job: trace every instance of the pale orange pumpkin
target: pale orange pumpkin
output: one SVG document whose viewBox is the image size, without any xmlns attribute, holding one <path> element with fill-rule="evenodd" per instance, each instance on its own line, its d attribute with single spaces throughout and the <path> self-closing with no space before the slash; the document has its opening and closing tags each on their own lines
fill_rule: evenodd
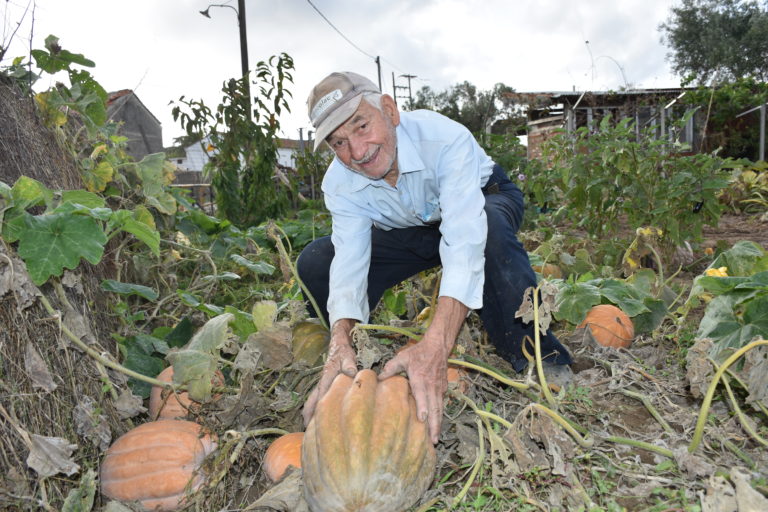
<svg viewBox="0 0 768 512">
<path fill-rule="evenodd" d="M 186 417 L 189 411 L 193 411 L 198 409 L 200 404 L 190 399 L 186 391 L 175 393 L 159 386 L 153 386 L 150 392 L 149 405 L 149 415 L 151 419 L 165 419 L 182 418 Z M 161 381 L 171 383 L 173 380 L 173 367 L 169 366 L 160 373 L 156 378 Z M 222 386 L 224 382 L 224 375 L 218 370 L 213 381 L 213 386 Z M 213 400 L 219 399 L 220 395 L 214 395 Z"/>
<path fill-rule="evenodd" d="M 341 374 L 336 377 L 329 390 L 319 401 L 313 417 L 306 430 L 302 447 L 302 462 L 305 499 L 312 512 L 347 512 L 364 510 L 368 512 L 389 512 L 406 510 L 417 502 L 432 482 L 436 464 L 436 454 L 429 437 L 427 423 L 417 419 L 415 402 L 408 382 L 402 375 L 379 381 L 375 372 L 366 369 L 359 372 L 354 378 Z"/>
<path fill-rule="evenodd" d="M 605 304 L 592 307 L 579 327 L 581 328 L 588 327 L 595 341 L 601 345 L 609 347 L 620 348 L 624 348 L 629 347 L 634 337 L 634 327 L 630 318 L 619 308 L 613 305 Z"/>
<path fill-rule="evenodd" d="M 545 278 L 560 279 L 564 276 L 563 275 L 561 268 L 554 264 L 548 263 L 546 264 L 533 266 L 533 269 Z"/>
<path fill-rule="evenodd" d="M 263 463 L 264 470 L 268 478 L 273 482 L 279 481 L 284 475 L 290 466 L 301 468 L 301 450 L 304 432 L 296 432 L 283 435 L 273 441 L 266 451 Z"/>
<path fill-rule="evenodd" d="M 121 501 L 138 501 L 147 510 L 171 511 L 181 507 L 186 492 L 196 490 L 205 481 L 205 475 L 198 471 L 202 462 L 216 447 L 216 440 L 197 423 L 182 420 L 166 419 L 145 423 L 131 430 L 116 440 L 107 451 L 100 470 L 101 493 L 110 498 Z"/>
</svg>

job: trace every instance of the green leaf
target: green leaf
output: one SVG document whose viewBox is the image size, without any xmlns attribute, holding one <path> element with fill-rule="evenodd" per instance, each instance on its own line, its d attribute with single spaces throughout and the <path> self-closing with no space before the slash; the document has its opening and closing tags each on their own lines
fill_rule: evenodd
<svg viewBox="0 0 768 512">
<path fill-rule="evenodd" d="M 133 337 L 134 342 L 148 355 L 160 354 L 164 355 L 167 354 L 170 348 L 165 340 L 159 338 L 154 336 L 143 334 L 138 334 Z"/>
<path fill-rule="evenodd" d="M 595 305 L 599 304 L 601 300 L 601 294 L 599 288 L 593 285 L 582 283 L 567 284 L 559 290 L 556 301 L 558 309 L 554 314 L 556 320 L 565 320 L 572 324 L 577 325 L 583 321 L 588 311 Z"/>
<path fill-rule="evenodd" d="M 160 358 L 147 353 L 144 347 L 134 338 L 129 338 L 124 345 L 126 356 L 123 362 L 123 366 L 140 374 L 150 377 L 156 377 L 165 367 L 164 361 Z M 152 385 L 134 378 L 129 378 L 129 385 L 134 393 L 144 398 L 148 398 Z"/>
<path fill-rule="evenodd" d="M 37 206 L 50 203 L 53 197 L 53 192 L 38 181 L 22 175 L 14 184 L 11 190 L 12 197 L 17 206 L 25 209 L 33 206 Z"/>
<path fill-rule="evenodd" d="M 272 300 L 261 300 L 253 304 L 251 315 L 253 324 L 258 332 L 273 325 L 277 316 L 278 307 L 276 302 Z"/>
<path fill-rule="evenodd" d="M 403 290 L 396 294 L 393 291 L 391 287 L 384 292 L 382 299 L 384 304 L 388 311 L 397 316 L 400 316 L 406 313 L 406 294 Z"/>
<path fill-rule="evenodd" d="M 64 268 L 73 269 L 78 266 L 81 257 L 96 265 L 101 259 L 107 239 L 98 222 L 91 218 L 78 215 L 53 214 L 27 217 L 27 228 L 19 233 L 19 254 L 27 265 L 30 276 L 35 284 L 40 285 L 47 281 L 50 276 L 61 276 Z"/>
<path fill-rule="evenodd" d="M 229 324 L 234 315 L 226 313 L 211 319 L 203 325 L 184 348 L 171 351 L 167 358 L 174 366 L 174 383 L 187 385 L 189 395 L 192 400 L 204 402 L 210 398 L 214 374 L 217 368 L 217 363 L 220 349 L 226 342 L 229 330 Z"/>
<path fill-rule="evenodd" d="M 232 272 L 225 271 L 215 275 L 209 275 L 203 276 L 202 280 L 207 281 L 215 280 L 218 281 L 226 281 L 237 280 L 241 279 L 239 275 Z"/>
<path fill-rule="evenodd" d="M 642 302 L 644 298 L 648 296 L 647 294 L 643 297 L 637 290 L 625 282 L 614 279 L 605 279 L 592 283 L 599 287 L 601 295 L 619 308 L 630 317 L 634 317 L 642 313 L 645 313 L 650 311 Z"/>
<path fill-rule="evenodd" d="M 193 334 L 193 326 L 189 317 L 184 317 L 164 338 L 169 347 L 180 347 L 189 342 Z"/>
<path fill-rule="evenodd" d="M 132 234 L 143 243 L 158 257 L 160 253 L 160 235 L 154 225 L 154 221 L 147 223 L 143 213 L 135 213 L 125 210 L 118 210 L 113 212 L 110 222 L 111 229 L 120 229 Z M 146 211 L 145 207 L 142 211 Z"/>
<path fill-rule="evenodd" d="M 79 204 L 88 208 L 105 208 L 105 201 L 101 196 L 82 190 L 67 190 L 62 192 L 61 197 L 63 203 Z"/>
<path fill-rule="evenodd" d="M 224 311 L 233 315 L 233 319 L 230 321 L 230 325 L 235 335 L 244 340 L 247 339 L 249 335 L 257 331 L 252 315 L 242 311 L 232 306 L 225 306 Z"/>
<path fill-rule="evenodd" d="M 151 288 L 143 285 L 124 283 L 109 279 L 104 279 L 101 284 L 101 288 L 106 291 L 117 293 L 123 295 L 137 295 L 151 301 L 158 299 L 158 292 Z"/>
<path fill-rule="evenodd" d="M 154 207 L 164 214 L 171 215 L 175 213 L 176 209 L 176 202 L 172 195 L 166 192 L 166 187 L 172 182 L 173 174 L 168 169 L 164 153 L 156 153 L 145 156 L 141 161 L 136 164 L 136 172 L 142 183 L 142 192 L 145 197 L 148 204 Z"/>
<path fill-rule="evenodd" d="M 234 262 L 245 267 L 253 272 L 257 274 L 261 274 L 272 275 L 275 270 L 274 266 L 266 262 L 262 261 L 254 262 L 238 254 L 234 254 L 229 257 L 234 261 Z"/>
<path fill-rule="evenodd" d="M 112 165 L 109 161 L 103 160 L 97 164 L 95 168 L 82 170 L 81 174 L 84 184 L 89 191 L 96 192 L 103 192 L 114 177 L 114 169 Z"/>
<path fill-rule="evenodd" d="M 636 334 L 651 332 L 659 327 L 663 321 L 668 311 L 668 307 L 664 301 L 660 299 L 656 299 L 652 297 L 645 297 L 643 300 L 643 305 L 646 311 L 632 318 Z"/>
</svg>

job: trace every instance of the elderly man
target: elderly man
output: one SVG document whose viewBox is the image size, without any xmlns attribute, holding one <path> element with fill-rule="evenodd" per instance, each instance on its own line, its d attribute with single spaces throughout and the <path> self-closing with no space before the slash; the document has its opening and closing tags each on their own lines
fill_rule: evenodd
<svg viewBox="0 0 768 512">
<path fill-rule="evenodd" d="M 392 97 L 382 94 L 371 81 L 350 71 L 331 74 L 314 87 L 308 99 L 309 116 L 316 131 L 315 150 L 325 141 L 336 155 L 322 180 L 325 202 L 332 215 L 332 235 L 310 243 L 298 258 L 298 271 L 332 329 L 329 352 L 320 381 L 304 407 L 305 422 L 311 418 L 317 402 L 340 372 L 352 376 L 357 372 L 357 359 L 349 334 L 357 321 L 365 322 L 385 290 L 426 269 L 443 266 L 436 312 L 420 343 L 398 353 L 380 370 L 380 380 L 404 371 L 408 376 L 420 421 L 428 421 L 432 442 L 438 442 L 443 409 L 443 396 L 447 388 L 447 360 L 469 309 L 477 309 L 495 350 L 520 372 L 528 365 L 521 348 L 524 336 L 534 337 L 533 326 L 514 318 L 527 287 L 534 286 L 536 281 L 525 250 L 515 236 L 523 217 L 523 194 L 499 166 L 490 159 L 465 127 L 432 111 L 399 112 Z M 542 337 L 542 353 L 548 366 L 569 371 L 570 355 L 553 334 Z"/>
</svg>

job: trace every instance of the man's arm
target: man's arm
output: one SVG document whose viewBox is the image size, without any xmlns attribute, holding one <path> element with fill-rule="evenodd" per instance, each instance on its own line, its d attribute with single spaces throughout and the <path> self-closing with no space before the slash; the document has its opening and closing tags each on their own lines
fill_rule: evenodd
<svg viewBox="0 0 768 512">
<path fill-rule="evenodd" d="M 379 379 L 384 379 L 402 372 L 407 373 L 416 404 L 418 418 L 422 421 L 428 421 L 431 440 L 435 445 L 439 437 L 443 411 L 443 397 L 447 387 L 447 360 L 469 309 L 463 303 L 453 298 L 444 296 L 439 298 L 436 311 L 431 323 L 420 342 L 402 351 L 387 363 L 379 375 Z"/>
<path fill-rule="evenodd" d="M 353 378 L 357 372 L 357 363 L 355 350 L 352 346 L 350 333 L 357 321 L 351 319 L 339 319 L 332 327 L 327 359 L 319 382 L 308 398 L 304 406 L 302 414 L 304 419 L 305 426 L 309 423 L 314 413 L 317 403 L 328 390 L 336 376 L 341 372 Z"/>
</svg>

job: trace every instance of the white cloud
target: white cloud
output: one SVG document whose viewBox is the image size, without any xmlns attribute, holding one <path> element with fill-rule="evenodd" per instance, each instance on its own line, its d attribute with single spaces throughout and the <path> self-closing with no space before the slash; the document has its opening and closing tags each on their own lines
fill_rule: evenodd
<svg viewBox="0 0 768 512">
<path fill-rule="evenodd" d="M 413 74 L 413 89 L 428 85 L 437 91 L 464 80 L 486 89 L 501 81 L 520 91 L 620 88 L 626 82 L 641 87 L 677 86 L 679 81 L 671 76 L 657 28 L 667 17 L 671 0 L 592 0 L 584 3 L 565 0 L 374 0 L 313 0 L 314 5 L 363 52 L 353 47 L 316 13 L 307 0 L 246 0 L 250 66 L 281 52 L 289 53 L 295 60 L 292 113 L 281 118 L 286 137 L 298 137 L 298 127 L 308 128 L 304 101 L 311 87 L 326 74 L 339 69 L 353 70 L 376 80 L 376 63 L 363 53 L 380 56 L 384 92 L 392 92 L 392 75 Z M 41 47 L 47 34 L 57 34 L 64 49 L 84 54 L 96 62 L 93 74 L 109 90 L 132 89 L 162 122 L 166 145 L 183 132 L 172 120 L 168 103 L 183 95 L 214 105 L 219 101 L 222 82 L 241 73 L 237 17 L 231 8 L 210 7 L 211 20 L 199 14 L 210 2 L 198 0 L 159 1 L 155 0 L 37 0 L 33 47 Z M 4 14 L 3 43 L 6 43 L 28 0 L 8 0 L 0 10 Z M 27 53 L 31 26 L 29 14 L 12 42 L 6 60 Z M 398 85 L 406 85 L 405 79 L 399 78 Z"/>
</svg>

